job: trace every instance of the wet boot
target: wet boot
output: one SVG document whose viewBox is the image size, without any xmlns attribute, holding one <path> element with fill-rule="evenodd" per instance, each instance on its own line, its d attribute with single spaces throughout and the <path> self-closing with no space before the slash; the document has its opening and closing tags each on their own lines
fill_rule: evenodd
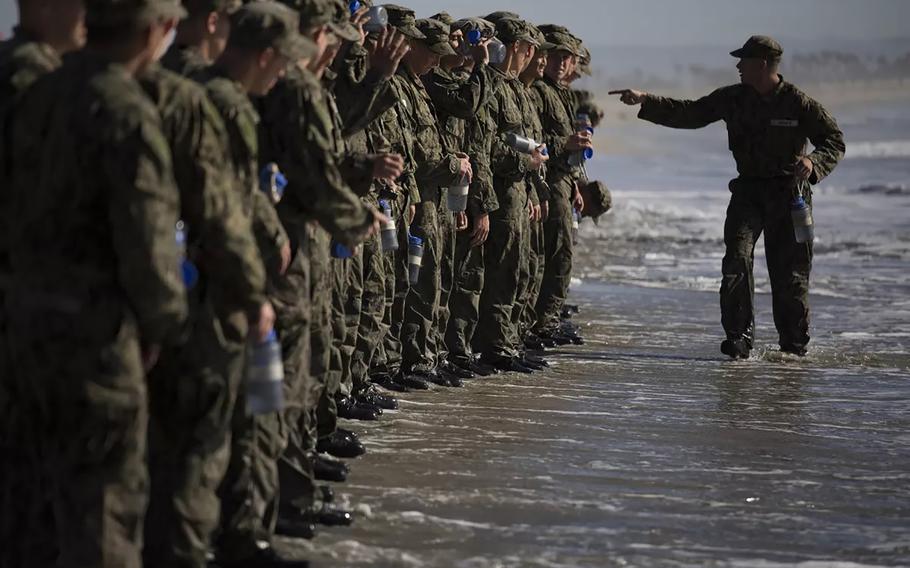
<svg viewBox="0 0 910 568">
<path fill-rule="evenodd" d="M 366 453 L 366 449 L 353 433 L 342 429 L 338 429 L 327 436 L 319 438 L 316 448 L 318 452 L 328 454 L 338 458 L 354 458 Z"/>
<path fill-rule="evenodd" d="M 725 339 L 721 345 L 721 352 L 733 359 L 748 359 L 750 355 L 750 349 L 746 341 L 742 339 L 730 340 L 732 339 Z"/>
<path fill-rule="evenodd" d="M 317 454 L 314 463 L 314 472 L 316 479 L 324 481 L 345 482 L 349 473 L 349 469 L 347 465 L 340 461 L 327 458 L 323 455 Z"/>
</svg>

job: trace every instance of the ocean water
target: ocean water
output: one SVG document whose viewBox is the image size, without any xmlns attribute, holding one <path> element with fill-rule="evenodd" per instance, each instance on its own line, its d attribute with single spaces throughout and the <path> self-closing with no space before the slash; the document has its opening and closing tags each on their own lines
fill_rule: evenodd
<svg viewBox="0 0 910 568">
<path fill-rule="evenodd" d="M 348 423 L 365 441 L 369 453 L 352 462 L 350 482 L 337 486 L 338 500 L 358 513 L 353 528 L 324 530 L 311 542 L 279 539 L 280 548 L 317 566 L 481 568 L 637 566 L 855 568 L 910 565 L 910 291 L 908 287 L 910 179 L 906 140 L 910 138 L 910 112 L 896 104 L 838 114 L 852 154 L 816 192 L 817 253 L 813 278 L 813 340 L 808 358 L 797 358 L 777 352 L 762 247 L 758 247 L 757 348 L 748 361 L 729 361 L 719 353 L 718 273 L 722 254 L 721 229 L 733 167 L 721 129 L 676 133 L 634 122 L 617 125 L 601 144 L 617 147 L 591 163 L 590 175 L 608 181 L 617 208 L 597 226 L 584 222 L 573 293 L 587 344 L 551 353 L 552 369 L 529 376 L 513 375 L 470 381 L 465 388 L 401 394 L 401 410 L 386 413 L 377 424 Z"/>
</svg>

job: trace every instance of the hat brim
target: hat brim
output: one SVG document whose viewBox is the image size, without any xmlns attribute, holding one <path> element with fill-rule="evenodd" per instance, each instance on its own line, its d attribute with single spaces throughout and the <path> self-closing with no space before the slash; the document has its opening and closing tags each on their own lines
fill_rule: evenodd
<svg viewBox="0 0 910 568">
<path fill-rule="evenodd" d="M 448 42 L 442 42 L 431 44 L 425 41 L 424 43 L 430 51 L 441 56 L 458 55 L 457 53 Z"/>
<path fill-rule="evenodd" d="M 328 25 L 337 36 L 346 41 L 360 41 L 360 32 L 350 23 L 339 24 L 332 22 L 328 24 Z"/>
<path fill-rule="evenodd" d="M 318 48 L 312 41 L 302 36 L 283 40 L 274 46 L 277 51 L 292 61 L 298 61 L 305 58 L 312 58 L 317 52 Z"/>
<path fill-rule="evenodd" d="M 426 36 L 414 25 L 409 25 L 407 26 L 391 26 L 396 30 L 403 35 L 411 39 L 421 40 L 425 40 Z"/>
<path fill-rule="evenodd" d="M 556 45 L 551 42 L 548 41 L 544 41 L 537 46 L 538 51 L 551 51 L 555 49 Z"/>
<path fill-rule="evenodd" d="M 730 52 L 730 55 L 736 58 L 745 59 L 767 59 L 781 56 L 783 54 L 772 52 L 774 51 L 760 52 L 741 48 Z"/>
</svg>

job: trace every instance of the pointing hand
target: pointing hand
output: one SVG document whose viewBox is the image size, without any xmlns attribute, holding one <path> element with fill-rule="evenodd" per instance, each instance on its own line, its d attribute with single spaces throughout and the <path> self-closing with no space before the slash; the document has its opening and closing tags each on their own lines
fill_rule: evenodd
<svg viewBox="0 0 910 568">
<path fill-rule="evenodd" d="M 608 95 L 620 95 L 620 99 L 624 104 L 632 106 L 641 104 L 648 95 L 644 92 L 630 89 L 617 90 L 609 91 Z"/>
</svg>

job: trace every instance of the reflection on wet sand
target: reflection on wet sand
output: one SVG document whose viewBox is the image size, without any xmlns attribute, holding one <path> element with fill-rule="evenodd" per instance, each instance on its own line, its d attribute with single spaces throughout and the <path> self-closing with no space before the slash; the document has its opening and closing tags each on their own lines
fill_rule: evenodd
<svg viewBox="0 0 910 568">
<path fill-rule="evenodd" d="M 814 561 L 822 567 L 835 560 L 864 566 L 910 564 L 910 420 L 905 413 L 910 396 L 907 354 L 866 354 L 819 323 L 813 353 L 806 359 L 785 358 L 764 345 L 750 361 L 728 362 L 717 352 L 716 296 L 709 293 L 587 285 L 577 291 L 589 344 L 554 354 L 550 371 L 529 376 L 509 375 L 471 382 L 464 389 L 404 394 L 400 411 L 387 413 L 377 426 L 354 425 L 368 445 L 369 454 L 353 462 L 350 483 L 338 487 L 339 499 L 357 504 L 360 516 L 352 530 L 326 530 L 312 542 L 283 541 L 282 545 L 320 566 L 510 567 L 539 566 L 785 566 Z M 761 329 L 770 330 L 770 322 L 758 322 Z"/>
</svg>

